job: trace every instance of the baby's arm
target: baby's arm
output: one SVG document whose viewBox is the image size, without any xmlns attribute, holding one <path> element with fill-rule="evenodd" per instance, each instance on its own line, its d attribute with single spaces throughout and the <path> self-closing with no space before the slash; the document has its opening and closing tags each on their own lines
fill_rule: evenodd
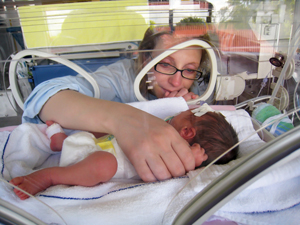
<svg viewBox="0 0 300 225">
<path fill-rule="evenodd" d="M 56 167 L 46 168 L 35 172 L 26 176 L 18 177 L 11 180 L 10 183 L 29 193 L 33 195 L 37 194 L 37 193 L 46 189 L 51 186 L 60 184 L 71 185 L 90 186 L 94 186 L 99 183 L 108 181 L 114 176 L 117 170 L 117 161 L 114 155 L 110 153 L 102 151 L 96 151 L 91 154 L 87 157 L 81 161 L 73 165 L 65 167 Z M 26 199 L 30 196 L 15 188 L 14 191 L 18 197 L 22 200 Z"/>
<path fill-rule="evenodd" d="M 60 125 L 52 121 L 46 121 L 46 123 L 48 127 L 46 130 L 46 133 L 47 135 L 50 140 L 50 149 L 53 151 L 60 151 L 62 150 L 63 142 L 67 137 Z"/>
</svg>

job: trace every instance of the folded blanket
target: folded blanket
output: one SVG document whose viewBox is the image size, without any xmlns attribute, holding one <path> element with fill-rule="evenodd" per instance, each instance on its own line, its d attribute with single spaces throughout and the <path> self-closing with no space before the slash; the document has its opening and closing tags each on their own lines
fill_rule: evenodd
<svg viewBox="0 0 300 225">
<path fill-rule="evenodd" d="M 87 187 L 60 185 L 51 187 L 32 198 L 22 201 L 14 194 L 12 187 L 0 181 L 0 197 L 5 200 L 29 212 L 47 223 L 68 224 L 170 224 L 183 206 L 216 177 L 222 173 L 231 165 L 237 162 L 233 161 L 226 165 L 213 165 L 203 174 L 196 176 L 201 169 L 189 172 L 187 176 L 176 178 L 161 182 L 145 183 L 135 180 L 120 180 L 116 179 L 93 187 Z M 49 148 L 49 141 L 44 133 L 46 125 L 22 124 L 12 132 L 0 132 L 1 176 L 7 181 L 16 176 L 25 175 L 41 168 L 58 165 L 60 153 L 54 153 Z M 288 201 L 283 205 L 270 208 L 272 203 L 265 203 L 275 196 L 275 200 L 279 202 L 284 184 L 288 182 L 290 186 L 286 189 L 291 193 L 295 191 L 295 185 L 298 185 L 298 173 L 294 172 L 295 168 L 285 167 L 282 172 L 289 175 L 281 174 L 276 178 L 278 171 L 274 171 L 265 178 L 261 178 L 262 182 L 255 183 L 218 211 L 216 215 L 223 216 L 232 220 L 243 222 L 250 224 L 257 224 L 256 218 L 261 219 L 266 211 L 276 210 L 281 216 L 290 215 L 291 210 L 279 210 L 283 208 L 293 207 L 299 199 L 297 193 L 291 195 L 296 199 L 294 202 Z M 221 111 L 236 130 L 240 140 L 244 140 L 241 144 L 239 157 L 243 157 L 264 144 L 256 134 L 245 140 L 250 134 L 254 132 L 249 115 L 243 110 L 235 111 Z M 252 202 L 257 200 L 256 195 L 265 197 L 258 207 Z M 257 217 L 253 215 L 250 220 L 246 218 L 250 213 L 259 212 Z M 290 165 L 299 163 L 296 159 L 290 163 Z M 155 108 L 151 106 L 151 110 L 155 112 Z M 40 201 L 51 207 L 44 206 Z M 185 111 L 184 106 L 179 111 Z M 160 115 L 165 118 L 164 112 Z M 54 213 L 53 208 L 60 216 Z M 294 213 L 292 218 L 298 215 Z M 284 194 L 284 198 L 289 197 Z"/>
<path fill-rule="evenodd" d="M 47 166 L 47 162 L 48 158 L 52 155 L 57 155 L 56 162 L 58 162 L 60 154 L 52 152 L 50 148 L 50 142 L 45 133 L 47 126 L 48 125 L 42 124 L 37 125 L 28 123 L 28 124 L 21 125 L 14 129 L 14 130 L 10 135 L 9 141 L 5 147 L 3 152 L 5 156 L 4 160 L 5 166 L 2 174 L 7 181 L 17 176 L 22 176 L 31 173 L 35 170 Z M 53 162 L 50 163 L 53 165 Z"/>
<path fill-rule="evenodd" d="M 184 111 L 188 110 L 189 108 L 185 100 L 181 97 L 173 97 L 175 98 L 170 98 L 151 100 L 152 101 L 139 102 L 129 103 L 129 105 L 149 113 L 159 118 L 164 119 L 169 116 L 171 116 Z"/>
</svg>

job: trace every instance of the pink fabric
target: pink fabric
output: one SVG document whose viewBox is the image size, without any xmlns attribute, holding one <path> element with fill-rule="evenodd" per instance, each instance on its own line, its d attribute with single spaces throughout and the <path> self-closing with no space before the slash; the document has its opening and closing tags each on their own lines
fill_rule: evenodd
<svg viewBox="0 0 300 225">
<path fill-rule="evenodd" d="M 214 110 L 221 111 L 219 110 L 230 111 L 235 111 L 236 109 L 234 106 L 230 105 L 210 105 L 210 107 Z"/>
<path fill-rule="evenodd" d="M 0 128 L 0 132 L 5 131 L 12 131 L 18 126 L 8 126 L 6 127 L 2 127 Z"/>
</svg>

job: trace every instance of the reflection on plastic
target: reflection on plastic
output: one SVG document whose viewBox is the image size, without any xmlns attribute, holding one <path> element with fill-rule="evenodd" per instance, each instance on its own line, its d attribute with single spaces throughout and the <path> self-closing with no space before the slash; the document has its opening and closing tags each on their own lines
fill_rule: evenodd
<svg viewBox="0 0 300 225">
<path fill-rule="evenodd" d="M 141 40 L 148 26 L 146 23 L 144 16 L 133 10 L 127 9 L 134 3 L 131 1 L 101 1 L 97 2 L 60 4 L 48 5 L 28 6 L 18 7 L 25 43 L 27 48 L 53 47 L 62 46 L 86 45 L 90 44 L 105 43 Z M 147 5 L 147 1 L 140 0 L 137 5 Z"/>
</svg>

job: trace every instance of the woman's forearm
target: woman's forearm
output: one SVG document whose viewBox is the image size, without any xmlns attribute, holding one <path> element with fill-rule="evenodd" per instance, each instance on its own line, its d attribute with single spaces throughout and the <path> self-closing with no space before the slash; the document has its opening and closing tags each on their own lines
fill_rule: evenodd
<svg viewBox="0 0 300 225">
<path fill-rule="evenodd" d="M 53 96 L 46 102 L 41 111 L 39 115 L 43 121 L 51 120 L 59 123 L 62 127 L 70 129 L 79 130 L 84 130 L 96 132 L 104 132 L 106 133 L 111 132 L 111 126 L 113 126 L 109 122 L 113 120 L 112 116 L 113 109 L 119 105 L 123 105 L 125 104 L 98 99 L 93 98 L 71 90 L 64 90 L 59 92 Z"/>
<path fill-rule="evenodd" d="M 64 128 L 78 130 L 84 130 L 92 132 L 103 132 L 112 134 L 116 134 L 119 130 L 124 128 L 128 129 L 129 125 L 143 129 L 144 126 L 148 127 L 147 123 L 152 120 L 156 120 L 160 122 L 162 121 L 147 113 L 126 104 L 93 98 L 71 90 L 65 90 L 59 92 L 50 98 L 43 107 L 39 116 L 44 121 L 51 120 L 58 123 Z"/>
</svg>

